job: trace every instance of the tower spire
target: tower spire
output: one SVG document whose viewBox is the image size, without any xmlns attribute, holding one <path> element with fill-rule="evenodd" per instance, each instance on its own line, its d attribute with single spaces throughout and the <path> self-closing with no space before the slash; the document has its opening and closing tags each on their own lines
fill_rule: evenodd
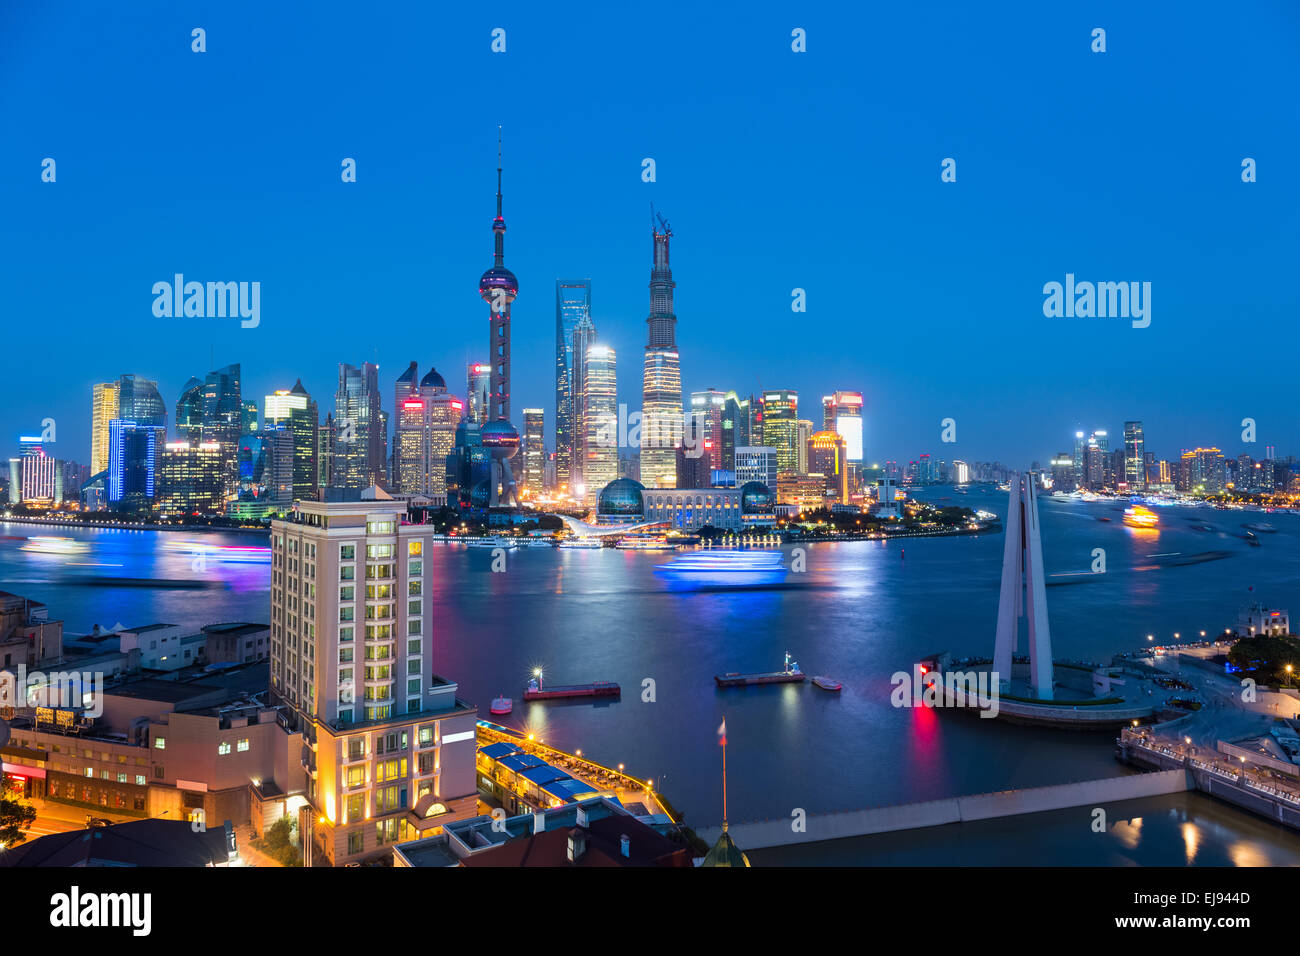
<svg viewBox="0 0 1300 956">
<path fill-rule="evenodd" d="M 503 215 L 502 175 L 502 127 L 498 126 L 498 188 L 496 196 L 496 215 L 493 226 L 495 238 L 495 246 L 494 253 L 496 266 L 504 266 L 504 239 L 505 225 Z"/>
</svg>

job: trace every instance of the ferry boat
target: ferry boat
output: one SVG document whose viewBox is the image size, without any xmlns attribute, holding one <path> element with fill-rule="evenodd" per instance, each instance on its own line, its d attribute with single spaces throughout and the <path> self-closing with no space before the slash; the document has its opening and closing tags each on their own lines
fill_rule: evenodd
<svg viewBox="0 0 1300 956">
<path fill-rule="evenodd" d="M 561 540 L 559 544 L 559 548 L 570 549 L 599 549 L 604 547 L 603 539 L 598 537 L 568 537 Z"/>
<path fill-rule="evenodd" d="M 657 566 L 656 571 L 677 582 L 731 586 L 747 586 L 778 583 L 784 581 L 786 574 L 782 551 L 760 550 L 727 550 L 705 549 L 683 554 L 667 564 Z"/>
<path fill-rule="evenodd" d="M 649 551 L 674 551 L 678 546 L 674 543 L 670 542 L 663 536 L 629 535 L 621 538 L 615 547 L 624 550 Z"/>
<path fill-rule="evenodd" d="M 535 537 L 530 537 L 524 540 L 524 546 L 531 548 L 550 548 L 555 546 L 555 540 L 548 536 L 537 536 Z"/>
<path fill-rule="evenodd" d="M 34 536 L 27 539 L 27 543 L 20 547 L 20 551 L 50 554 L 80 554 L 88 552 L 90 548 L 87 543 L 64 537 L 48 536 Z"/>
<path fill-rule="evenodd" d="M 511 713 L 512 709 L 512 699 L 504 696 L 500 696 L 492 700 L 489 710 L 492 715 L 507 715 Z"/>
<path fill-rule="evenodd" d="M 512 549 L 518 548 L 519 544 L 518 539 L 505 536 L 495 536 L 487 538 L 477 538 L 467 542 L 468 547 L 475 548 L 486 548 L 493 549 L 497 548 Z"/>
<path fill-rule="evenodd" d="M 1140 505 L 1135 505 L 1124 510 L 1124 523 L 1128 526 L 1147 529 L 1154 528 L 1158 525 L 1158 516 L 1152 511 Z"/>
</svg>

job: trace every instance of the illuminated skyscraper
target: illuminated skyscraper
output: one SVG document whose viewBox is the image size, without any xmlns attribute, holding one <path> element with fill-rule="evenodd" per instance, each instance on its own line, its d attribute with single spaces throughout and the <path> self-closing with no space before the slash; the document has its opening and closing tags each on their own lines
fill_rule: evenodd
<svg viewBox="0 0 1300 956">
<path fill-rule="evenodd" d="M 571 434 L 572 438 L 570 477 L 572 484 L 583 485 L 583 469 L 585 461 L 587 436 L 587 424 L 585 398 L 586 378 L 586 364 L 588 349 L 596 343 L 597 332 L 589 314 L 584 314 L 578 321 L 572 332 L 571 349 L 573 356 L 570 372 L 570 385 L 572 393 L 571 410 Z"/>
<path fill-rule="evenodd" d="M 788 473 L 799 471 L 800 457 L 798 446 L 798 393 L 794 390 L 772 390 L 763 393 L 762 441 L 764 445 L 775 448 L 777 453 L 778 471 Z"/>
<path fill-rule="evenodd" d="M 615 350 L 605 345 L 590 345 L 587 350 L 584 381 L 584 413 L 586 435 L 583 470 L 586 504 L 594 505 L 601 490 L 618 477 L 618 421 Z M 673 470 L 675 482 L 676 454 L 674 450 Z"/>
<path fill-rule="evenodd" d="M 845 439 L 847 459 L 851 466 L 860 466 L 864 458 L 863 427 L 863 398 L 861 392 L 845 391 L 841 390 L 823 398 L 824 414 L 823 429 L 835 432 Z"/>
<path fill-rule="evenodd" d="M 444 378 L 431 367 L 415 391 L 407 393 L 397 410 L 397 439 L 394 451 L 394 461 L 398 468 L 398 491 L 408 494 L 444 494 L 447 490 L 447 459 L 454 449 L 457 426 L 463 416 L 464 402 L 448 393 Z"/>
<path fill-rule="evenodd" d="M 196 377 L 190 377 L 183 387 L 176 404 L 175 417 L 175 431 L 178 441 L 196 445 L 202 440 L 204 382 Z"/>
<path fill-rule="evenodd" d="M 750 446 L 750 399 L 740 399 L 736 392 L 730 391 L 725 395 L 722 425 L 722 469 L 734 470 L 736 448 Z"/>
<path fill-rule="evenodd" d="M 467 370 L 467 415 L 480 427 L 486 423 L 491 389 L 491 365 L 484 363 L 469 363 Z"/>
<path fill-rule="evenodd" d="M 575 421 L 574 403 L 581 393 L 574 383 L 573 372 L 576 359 L 586 355 L 574 351 L 574 332 L 582 320 L 591 316 L 591 279 L 558 279 L 556 283 L 556 409 L 555 414 L 556 484 L 567 485 L 573 480 L 573 464 L 580 434 Z"/>
<path fill-rule="evenodd" d="M 99 383 L 92 386 L 92 431 L 91 454 L 91 474 L 96 475 L 108 470 L 109 450 L 109 423 L 119 417 L 118 408 L 118 383 Z"/>
<path fill-rule="evenodd" d="M 676 316 L 673 310 L 674 287 L 669 258 L 671 227 L 661 215 L 655 224 L 652 213 L 653 266 L 650 284 L 651 306 L 648 318 L 648 342 L 644 354 L 640 468 L 642 483 L 647 487 L 673 487 L 676 477 L 676 448 L 682 441 L 683 417 L 680 360 L 675 341 Z"/>
<path fill-rule="evenodd" d="M 1124 423 L 1124 479 L 1128 485 L 1129 490 L 1143 490 L 1145 486 L 1145 452 L 1143 426 L 1141 421 L 1129 421 Z"/>
<path fill-rule="evenodd" d="M 115 507 L 130 510 L 146 510 L 152 506 L 156 492 L 156 479 L 159 447 L 165 430 L 157 426 L 140 424 L 134 421 L 117 419 L 110 423 L 110 460 L 108 472 L 108 501 Z"/>
<path fill-rule="evenodd" d="M 227 495 L 234 496 L 238 490 L 238 449 L 240 437 L 244 433 L 243 424 L 244 407 L 241 397 L 241 370 L 239 364 L 234 364 L 207 373 L 203 384 L 201 440 L 206 443 L 216 442 L 221 445 L 222 472 Z"/>
<path fill-rule="evenodd" d="M 726 396 L 715 388 L 691 393 L 691 427 L 711 470 L 723 468 L 723 424 Z"/>
<path fill-rule="evenodd" d="M 218 443 L 204 443 L 192 444 L 187 441 L 166 443 L 160 456 L 157 479 L 158 510 L 162 517 L 212 516 L 224 513 L 225 499 L 221 471 L 221 449 Z"/>
<path fill-rule="evenodd" d="M 809 473 L 808 460 L 808 453 L 809 441 L 814 432 L 813 423 L 809 420 L 799 419 L 796 424 L 797 471 L 802 474 Z"/>
<path fill-rule="evenodd" d="M 844 438 L 835 431 L 825 430 L 810 435 L 807 444 L 807 472 L 825 475 L 827 492 L 835 497 L 839 503 L 847 504 L 849 495 L 846 444 Z"/>
<path fill-rule="evenodd" d="M 264 411 L 265 428 L 270 429 L 283 424 L 292 435 L 292 496 L 294 500 L 316 500 L 318 487 L 319 416 L 317 407 L 299 378 L 291 390 L 279 390 L 265 398 Z"/>
<path fill-rule="evenodd" d="M 523 439 L 523 485 L 531 496 L 536 497 L 545 491 L 545 473 L 544 410 L 540 408 L 524 408 L 523 413 L 524 434 Z"/>
<path fill-rule="evenodd" d="M 361 489 L 380 484 L 385 476 L 384 460 L 386 456 L 383 438 L 377 365 L 366 362 L 359 368 L 340 362 L 335 402 L 331 484 L 338 487 Z"/>
</svg>

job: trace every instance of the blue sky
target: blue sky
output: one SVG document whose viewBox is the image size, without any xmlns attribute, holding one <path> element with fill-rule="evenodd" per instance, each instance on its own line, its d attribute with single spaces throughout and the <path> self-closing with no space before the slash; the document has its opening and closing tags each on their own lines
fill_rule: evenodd
<svg viewBox="0 0 1300 956">
<path fill-rule="evenodd" d="M 1126 418 L 1144 419 L 1150 449 L 1167 458 L 1190 445 L 1216 443 L 1227 453 L 1300 453 L 1295 401 L 1297 185 L 1300 8 L 1289 2 L 1128 4 L 685 5 L 498 4 L 482 12 L 439 4 L 316 4 L 292 12 L 253 2 L 19 3 L 0 7 L 0 205 L 0 288 L 10 386 L 0 411 L 0 451 L 55 417 L 61 457 L 88 460 L 90 384 L 128 372 L 157 379 L 170 407 L 188 376 L 240 361 L 246 396 L 258 399 L 298 377 L 329 411 L 339 362 L 379 361 L 385 408 L 408 360 L 435 365 L 461 393 L 466 361 L 485 357 L 488 327 L 476 280 L 491 261 L 497 124 L 504 125 L 507 262 L 521 282 L 514 310 L 514 409 L 541 404 L 553 426 L 554 279 L 589 275 L 599 336 L 618 351 L 621 398 L 637 409 L 650 268 L 649 201 L 671 220 L 684 388 L 796 388 L 819 424 L 819 396 L 838 387 L 865 392 L 867 457 L 910 459 L 919 453 L 1024 464 L 1067 448 L 1075 427 L 1119 429 Z M 261 281 L 261 326 L 242 330 L 236 320 L 154 318 L 150 286 L 179 272 L 191 279 Z M 1082 280 L 1152 282 L 1152 323 L 1044 317 L 1042 286 L 1070 272 Z M 1259 421 L 1259 446 L 1240 444 L 1241 418 Z M 957 419 L 957 444 L 939 444 L 940 420 Z M 340 182 L 342 158 L 358 160 L 358 183 Z M 942 158 L 957 159 L 957 183 L 940 183 Z M 1242 158 L 1258 160 L 1258 183 L 1241 182 Z M 793 288 L 807 289 L 808 313 L 790 312 Z M 57 160 L 57 183 L 40 182 L 42 158 Z M 192 28 L 207 30 L 207 53 L 190 51 Z M 490 52 L 492 28 L 506 29 L 506 53 Z M 657 183 L 641 182 L 642 158 L 656 159 Z M 793 28 L 807 30 L 807 53 L 790 51 Z M 1107 52 L 1090 52 L 1093 28 L 1106 29 Z"/>
</svg>

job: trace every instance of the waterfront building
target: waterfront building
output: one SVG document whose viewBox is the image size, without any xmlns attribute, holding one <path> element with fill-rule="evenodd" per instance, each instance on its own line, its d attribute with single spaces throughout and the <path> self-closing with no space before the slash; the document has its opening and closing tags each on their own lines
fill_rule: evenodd
<svg viewBox="0 0 1300 956">
<path fill-rule="evenodd" d="M 864 460 L 863 416 L 864 406 L 862 392 L 839 390 L 823 398 L 823 430 L 834 431 L 845 440 L 846 457 L 851 469 L 859 468 Z"/>
<path fill-rule="evenodd" d="M 758 482 L 751 482 L 739 488 L 683 489 L 651 489 L 632 479 L 618 479 L 605 487 L 598 496 L 596 522 L 601 525 L 620 524 L 661 523 L 675 530 L 696 531 L 707 526 L 730 532 L 738 532 L 747 527 L 775 524 L 774 497 L 766 486 Z"/>
<path fill-rule="evenodd" d="M 23 663 L 28 669 L 41 668 L 57 664 L 62 660 L 63 620 L 50 620 L 48 606 L 38 601 L 6 591 L 0 591 L 0 659 L 7 670 Z"/>
<path fill-rule="evenodd" d="M 1124 465 L 1123 478 L 1130 491 L 1145 489 L 1145 449 L 1143 425 L 1141 421 L 1126 421 L 1124 425 Z"/>
<path fill-rule="evenodd" d="M 156 492 L 156 480 L 159 448 L 163 441 L 164 429 L 121 419 L 110 422 L 110 457 L 108 473 L 107 499 L 110 505 L 125 510 L 140 510 L 152 507 Z"/>
<path fill-rule="evenodd" d="M 480 427 L 468 416 L 457 425 L 453 452 L 447 458 L 446 486 L 448 504 L 458 509 L 462 517 L 482 520 L 486 518 L 490 498 L 489 485 L 492 479 L 492 462 L 489 450 L 483 446 Z"/>
<path fill-rule="evenodd" d="M 423 557 L 435 540 L 430 526 L 406 523 L 406 505 L 371 487 L 354 502 L 300 502 L 290 519 L 272 522 L 271 653 L 271 700 L 285 706 L 288 728 L 304 735 L 303 757 L 309 780 L 307 796 L 318 822 L 313 839 L 333 865 L 365 858 L 429 827 L 474 815 L 478 799 L 474 772 L 476 709 L 456 696 L 457 684 L 436 675 L 433 658 L 432 570 Z"/>
<path fill-rule="evenodd" d="M 778 466 L 777 450 L 771 447 L 761 446 L 737 446 L 735 454 L 735 480 L 739 486 L 751 481 L 758 481 L 770 488 L 775 488 L 777 484 Z"/>
<path fill-rule="evenodd" d="M 358 368 L 344 363 L 338 365 L 338 383 L 335 398 L 333 446 L 330 486 L 360 489 L 384 483 L 386 469 L 384 463 L 386 455 L 378 380 L 378 366 L 367 361 Z"/>
<path fill-rule="evenodd" d="M 1283 637 L 1292 635 L 1288 610 L 1271 608 L 1256 602 L 1240 609 L 1235 633 L 1240 637 L 1266 636 Z"/>
<path fill-rule="evenodd" d="M 17 485 L 17 501 L 39 505 L 47 507 L 61 502 L 63 497 L 62 463 L 47 453 L 43 439 L 39 436 L 24 436 L 19 438 L 21 468 Z"/>
<path fill-rule="evenodd" d="M 691 393 L 691 419 L 690 426 L 697 445 L 703 452 L 704 457 L 708 460 L 710 469 L 720 469 L 724 467 L 723 442 L 723 427 L 726 399 L 726 395 L 714 388 Z"/>
<path fill-rule="evenodd" d="M 796 421 L 796 431 L 797 453 L 796 470 L 802 473 L 809 472 L 808 455 L 809 440 L 813 434 L 813 426 L 811 420 L 801 420 Z"/>
<path fill-rule="evenodd" d="M 487 421 L 491 388 L 491 376 L 492 366 L 486 363 L 470 362 L 467 368 L 467 415 L 481 428 Z"/>
<path fill-rule="evenodd" d="M 1178 470 L 1178 490 L 1191 493 L 1210 495 L 1223 491 L 1226 484 L 1226 463 L 1220 448 L 1199 448 L 1183 451 Z M 1265 480 L 1261 478 L 1261 491 Z M 1271 491 L 1271 477 L 1268 482 Z"/>
<path fill-rule="evenodd" d="M 808 471 L 825 475 L 826 483 L 823 491 L 840 504 L 847 504 L 849 499 L 847 448 L 844 437 L 835 431 L 823 430 L 812 435 L 808 438 L 806 455 Z"/>
<path fill-rule="evenodd" d="M 294 503 L 295 447 L 294 434 L 286 424 L 278 424 L 259 433 L 265 457 L 262 497 L 270 513 L 279 515 L 287 512 Z"/>
<path fill-rule="evenodd" d="M 201 442 L 193 444 L 187 441 L 165 443 L 158 471 L 158 510 L 161 517 L 209 516 L 223 514 L 225 498 L 222 476 L 222 457 L 220 445 L 215 442 Z"/>
<path fill-rule="evenodd" d="M 107 471 L 109 455 L 109 423 L 118 417 L 118 384 L 114 382 L 93 384 L 92 391 L 91 460 L 90 464 L 91 474 L 96 475 Z"/>
<path fill-rule="evenodd" d="M 574 332 L 584 318 L 591 319 L 591 279 L 556 279 L 556 336 L 555 419 L 556 485 L 568 487 L 578 480 L 574 474 L 574 463 L 580 460 L 575 456 L 574 447 L 583 433 L 577 425 L 575 415 L 575 402 L 581 395 L 581 388 L 575 384 L 574 364 L 585 356 L 585 344 L 580 351 L 575 349 Z"/>
<path fill-rule="evenodd" d="M 763 392 L 763 439 L 765 444 L 776 449 L 779 472 L 795 472 L 799 470 L 798 431 L 798 393 L 793 390 L 775 390 Z"/>
<path fill-rule="evenodd" d="M 679 489 L 688 489 L 707 488 L 713 485 L 712 476 L 715 470 L 711 466 L 709 458 L 702 446 L 695 446 L 688 448 L 684 447 L 676 449 L 676 478 L 675 487 Z"/>
<path fill-rule="evenodd" d="M 960 460 L 953 460 L 951 475 L 953 483 L 959 485 L 964 485 L 969 483 L 971 479 L 971 469 L 967 462 Z"/>
<path fill-rule="evenodd" d="M 778 474 L 777 487 L 777 501 L 781 504 L 791 505 L 800 510 L 818 509 L 829 505 L 827 489 L 828 479 L 825 474 L 817 473 L 784 472 Z"/>
<path fill-rule="evenodd" d="M 1073 456 L 1068 452 L 1059 452 L 1051 461 L 1051 472 L 1053 483 L 1053 489 L 1068 492 L 1075 490 L 1075 480 L 1076 472 Z"/>
<path fill-rule="evenodd" d="M 420 494 L 443 495 L 447 492 L 447 457 L 454 451 L 457 427 L 463 417 L 464 403 L 448 392 L 445 379 L 432 367 L 414 389 L 406 389 L 397 410 L 397 425 L 393 459 L 397 476 L 396 491 L 409 495 Z"/>
<path fill-rule="evenodd" d="M 319 487 L 319 417 L 317 405 L 307 392 L 299 378 L 290 390 L 279 390 L 265 398 L 264 419 L 266 427 L 286 426 L 292 435 L 293 453 L 292 495 L 295 500 L 315 500 Z"/>
<path fill-rule="evenodd" d="M 618 413 L 616 383 L 616 352 L 607 345 L 590 345 L 587 350 L 584 370 L 583 417 L 586 433 L 582 473 L 587 505 L 595 503 L 598 492 L 618 476 Z"/>
<path fill-rule="evenodd" d="M 545 487 L 545 464 L 546 452 L 544 442 L 544 410 L 540 408 L 524 408 L 523 413 L 524 434 L 523 441 L 523 470 L 524 488 L 534 499 L 544 493 Z"/>
<path fill-rule="evenodd" d="M 681 383 L 680 357 L 675 340 L 674 283 L 670 263 L 670 241 L 673 234 L 667 221 L 660 214 L 656 222 L 652 208 L 653 264 L 650 285 L 650 311 L 647 319 L 648 341 L 644 354 L 640 468 L 643 479 L 651 487 L 672 487 L 676 478 L 676 448 L 682 444 L 683 414 Z"/>
</svg>

